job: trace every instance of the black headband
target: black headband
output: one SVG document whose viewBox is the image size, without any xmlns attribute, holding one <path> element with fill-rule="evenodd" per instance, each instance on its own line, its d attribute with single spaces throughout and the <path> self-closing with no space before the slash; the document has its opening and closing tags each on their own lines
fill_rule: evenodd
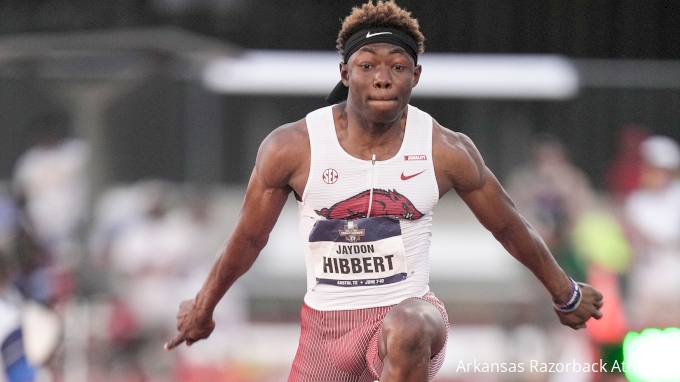
<svg viewBox="0 0 680 382">
<path fill-rule="evenodd" d="M 389 43 L 403 48 L 407 54 L 413 58 L 415 64 L 417 64 L 418 59 L 417 55 L 418 49 L 415 39 L 410 35 L 397 29 L 386 27 L 375 27 L 377 28 L 364 29 L 357 32 L 348 39 L 345 45 L 343 60 L 346 64 L 351 55 L 365 45 L 376 43 Z M 341 102 L 347 99 L 349 89 L 340 81 L 326 98 L 326 100 L 329 104 L 333 104 Z"/>
</svg>

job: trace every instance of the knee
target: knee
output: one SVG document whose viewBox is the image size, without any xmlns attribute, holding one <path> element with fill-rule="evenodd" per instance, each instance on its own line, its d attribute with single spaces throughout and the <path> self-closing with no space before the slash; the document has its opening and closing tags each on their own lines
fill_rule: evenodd
<svg viewBox="0 0 680 382">
<path fill-rule="evenodd" d="M 434 356 L 441 348 L 445 340 L 445 326 L 443 319 L 438 311 L 434 315 L 431 311 L 420 309 L 416 306 L 406 306 L 401 309 L 394 309 L 385 317 L 381 331 L 383 337 L 383 341 L 385 354 L 389 352 L 397 351 L 413 355 L 423 355 Z"/>
</svg>

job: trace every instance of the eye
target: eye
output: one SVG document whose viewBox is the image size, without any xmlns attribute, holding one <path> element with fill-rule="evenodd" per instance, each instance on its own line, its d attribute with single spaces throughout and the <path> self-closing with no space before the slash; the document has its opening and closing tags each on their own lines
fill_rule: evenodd
<svg viewBox="0 0 680 382">
<path fill-rule="evenodd" d="M 371 64 L 367 63 L 364 63 L 360 64 L 360 67 L 364 69 L 369 69 L 371 66 Z"/>
<path fill-rule="evenodd" d="M 405 66 L 400 64 L 396 64 L 395 66 L 394 64 L 394 69 L 400 71 L 406 68 L 405 67 Z"/>
</svg>

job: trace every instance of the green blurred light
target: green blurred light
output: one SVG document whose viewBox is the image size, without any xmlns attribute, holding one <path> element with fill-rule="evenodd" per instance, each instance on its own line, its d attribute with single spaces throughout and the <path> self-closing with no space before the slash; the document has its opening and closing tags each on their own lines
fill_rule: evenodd
<svg viewBox="0 0 680 382">
<path fill-rule="evenodd" d="M 680 328 L 667 328 L 663 330 L 652 328 L 647 328 L 640 333 L 631 332 L 626 335 L 623 345 L 625 367 L 620 368 L 626 372 L 626 377 L 632 382 L 680 382 Z"/>
</svg>

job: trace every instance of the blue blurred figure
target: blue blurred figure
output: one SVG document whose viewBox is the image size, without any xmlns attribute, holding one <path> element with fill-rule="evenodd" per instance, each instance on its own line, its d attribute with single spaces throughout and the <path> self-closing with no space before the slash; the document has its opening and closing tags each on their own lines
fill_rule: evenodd
<svg viewBox="0 0 680 382">
<path fill-rule="evenodd" d="M 4 370 L 5 376 L 8 382 L 30 382 L 34 381 L 36 372 L 35 368 L 29 364 L 25 352 L 23 341 L 23 335 L 21 325 L 21 316 L 16 300 L 12 295 L 12 290 L 9 285 L 9 260 L 6 254 L 0 252 L 0 360 L 0 364 Z"/>
</svg>

